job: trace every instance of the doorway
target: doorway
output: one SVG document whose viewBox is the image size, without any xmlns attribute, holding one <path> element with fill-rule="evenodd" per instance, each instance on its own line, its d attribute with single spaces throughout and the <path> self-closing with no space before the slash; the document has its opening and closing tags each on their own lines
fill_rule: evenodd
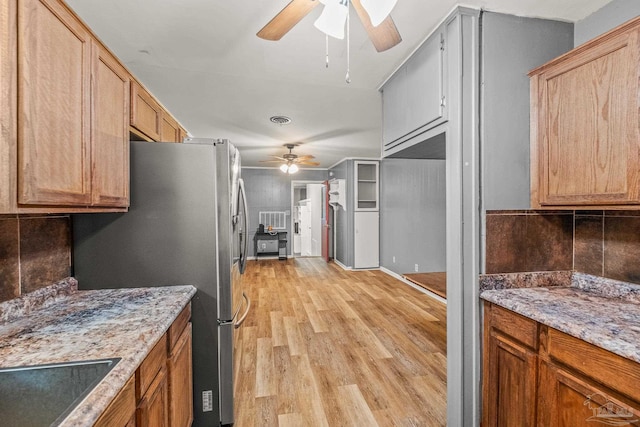
<svg viewBox="0 0 640 427">
<path fill-rule="evenodd" d="M 325 182 L 321 181 L 291 181 L 291 209 L 292 213 L 291 218 L 291 230 L 293 230 L 292 249 L 292 253 L 293 257 L 320 257 L 328 244 L 324 236 L 323 230 L 327 222 L 326 203 L 326 197 L 327 191 Z"/>
</svg>

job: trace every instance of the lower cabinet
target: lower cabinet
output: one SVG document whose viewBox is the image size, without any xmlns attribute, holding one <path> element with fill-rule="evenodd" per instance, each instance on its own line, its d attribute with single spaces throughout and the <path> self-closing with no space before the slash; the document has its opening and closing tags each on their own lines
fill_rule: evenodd
<svg viewBox="0 0 640 427">
<path fill-rule="evenodd" d="M 193 421 L 192 360 L 192 345 L 191 307 L 189 303 L 183 310 L 145 358 L 129 381 L 125 385 L 96 422 L 95 427 L 190 427 Z"/>
<path fill-rule="evenodd" d="M 636 426 L 640 425 L 640 403 L 624 398 L 619 394 L 597 383 L 553 363 L 541 361 L 540 368 L 538 426 L 569 427 L 585 425 L 607 425 Z"/>
<path fill-rule="evenodd" d="M 489 347 L 491 365 L 488 371 L 492 375 L 486 379 L 490 385 L 487 389 L 486 404 L 487 411 L 485 415 L 488 420 L 486 425 L 494 425 L 533 426 L 535 422 L 535 405 L 530 404 L 535 401 L 536 371 L 537 358 L 535 353 L 523 346 L 500 335 L 490 336 Z"/>
<path fill-rule="evenodd" d="M 167 381 L 166 368 L 163 366 L 156 376 L 138 405 L 137 412 L 137 427 L 163 427 L 169 425 L 168 390 L 168 385 Z"/>
<path fill-rule="evenodd" d="M 640 426 L 640 364 L 546 326 L 485 301 L 484 308 L 483 400 L 482 426 L 520 426 L 565 427 L 600 425 Z"/>
<path fill-rule="evenodd" d="M 93 427 L 109 427 L 113 426 L 136 427 L 136 420 L 135 416 L 136 412 L 135 383 L 135 377 L 132 376 L 96 422 Z"/>
<path fill-rule="evenodd" d="M 354 268 L 375 268 L 379 267 L 379 212 L 354 212 Z"/>
<path fill-rule="evenodd" d="M 182 330 L 180 335 L 175 344 L 169 351 L 168 363 L 169 403 L 169 425 L 172 427 L 187 427 L 191 425 L 193 421 L 193 396 L 192 373 L 192 328 L 191 323 L 187 323 Z"/>
</svg>

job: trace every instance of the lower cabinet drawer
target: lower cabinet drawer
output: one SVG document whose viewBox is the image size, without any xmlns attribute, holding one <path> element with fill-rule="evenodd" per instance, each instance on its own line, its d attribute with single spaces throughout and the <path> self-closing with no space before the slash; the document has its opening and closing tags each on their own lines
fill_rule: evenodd
<svg viewBox="0 0 640 427">
<path fill-rule="evenodd" d="M 616 390 L 640 403 L 640 364 L 620 356 L 549 327 L 547 349 L 550 358 L 576 370 L 600 383 Z"/>
</svg>

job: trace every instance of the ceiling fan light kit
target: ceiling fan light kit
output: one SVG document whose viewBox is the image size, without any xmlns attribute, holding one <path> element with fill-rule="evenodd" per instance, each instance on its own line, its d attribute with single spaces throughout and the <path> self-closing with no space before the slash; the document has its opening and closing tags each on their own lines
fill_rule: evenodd
<svg viewBox="0 0 640 427">
<path fill-rule="evenodd" d="M 280 156 L 272 156 L 274 160 L 263 160 L 260 162 L 268 163 L 273 162 L 282 164 L 278 167 L 283 173 L 294 174 L 299 170 L 298 164 L 313 166 L 319 166 L 319 163 L 311 160 L 315 157 L 311 155 L 298 155 L 291 152 L 296 145 L 296 144 L 289 143 L 284 145 L 290 152 Z"/>
<path fill-rule="evenodd" d="M 401 42 L 401 37 L 390 14 L 398 0 L 291 0 L 281 11 L 258 32 L 257 36 L 266 40 L 279 40 L 316 7 L 322 3 L 325 9 L 330 9 L 334 7 L 342 8 L 340 14 L 332 25 L 343 27 L 342 33 L 344 33 L 344 26 L 345 18 L 341 17 L 344 13 L 344 9 L 349 9 L 349 4 L 353 6 L 376 50 L 382 52 L 391 48 Z M 322 17 L 325 13 L 323 9 L 321 17 L 322 19 L 318 18 L 320 29 L 327 34 L 322 28 L 322 20 L 328 19 L 328 16 Z M 325 11 L 330 14 L 329 10 Z"/>
<path fill-rule="evenodd" d="M 370 19 L 371 23 L 374 27 L 378 27 L 390 14 L 392 10 L 395 6 L 398 0 L 360 0 L 362 6 L 368 14 Z"/>
<path fill-rule="evenodd" d="M 299 169 L 297 165 L 292 163 L 291 164 L 287 163 L 280 166 L 280 170 L 284 173 L 292 174 L 296 173 Z"/>
<path fill-rule="evenodd" d="M 344 31 L 348 13 L 348 4 L 347 0 L 323 0 L 324 7 L 322 12 L 318 19 L 314 23 L 315 27 L 326 35 L 339 39 L 344 39 L 345 30 Z"/>
</svg>

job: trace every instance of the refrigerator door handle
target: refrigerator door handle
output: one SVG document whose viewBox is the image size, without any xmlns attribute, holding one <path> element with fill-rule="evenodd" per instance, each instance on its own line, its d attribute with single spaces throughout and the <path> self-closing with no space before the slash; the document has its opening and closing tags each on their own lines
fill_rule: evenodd
<svg viewBox="0 0 640 427">
<path fill-rule="evenodd" d="M 234 326 L 236 329 L 240 327 L 245 320 L 250 310 L 251 305 L 251 301 L 244 291 L 243 293 L 243 297 L 246 303 L 246 309 L 241 318 L 237 320 L 234 324 Z"/>
<path fill-rule="evenodd" d="M 243 248 L 241 248 L 241 251 L 239 263 L 239 270 L 242 275 L 246 268 L 247 257 L 248 251 L 248 208 L 246 202 L 246 194 L 243 180 L 239 178 L 239 197 L 242 197 L 243 215 L 243 228 L 242 233 L 244 233 L 242 236 L 244 241 Z"/>
</svg>

